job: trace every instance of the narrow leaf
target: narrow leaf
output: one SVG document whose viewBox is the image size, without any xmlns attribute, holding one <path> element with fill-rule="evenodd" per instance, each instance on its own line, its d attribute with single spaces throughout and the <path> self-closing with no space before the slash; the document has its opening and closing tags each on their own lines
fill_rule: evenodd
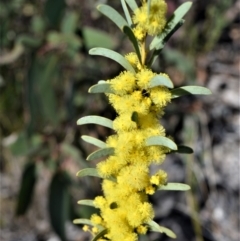
<svg viewBox="0 0 240 241">
<path fill-rule="evenodd" d="M 159 49 L 163 48 L 164 44 L 168 38 L 168 35 L 171 34 L 174 29 L 176 29 L 177 26 L 182 19 L 192 6 L 192 2 L 185 2 L 178 8 L 177 9 L 171 17 L 166 25 L 166 26 L 161 34 L 160 34 L 154 38 L 150 45 L 150 49 L 152 50 L 153 49 L 159 50 Z"/>
<path fill-rule="evenodd" d="M 106 57 L 116 61 L 117 62 L 127 70 L 131 71 L 131 72 L 135 73 L 135 71 L 133 67 L 131 65 L 123 56 L 116 52 L 105 48 L 94 48 L 89 51 L 90 56 L 91 55 L 98 55 Z"/>
<path fill-rule="evenodd" d="M 63 241 L 67 241 L 65 229 L 65 224 L 66 222 L 69 218 L 70 212 L 69 214 L 70 197 L 68 188 L 69 188 L 70 181 L 69 177 L 66 172 L 62 171 L 57 171 L 54 175 L 51 182 L 49 190 L 49 211 L 50 221 L 52 226 L 54 230 L 59 236 Z"/>
<path fill-rule="evenodd" d="M 121 0 L 122 7 L 126 18 L 129 26 L 133 25 L 132 24 L 132 20 L 127 7 L 126 4 L 125 0 Z"/>
<path fill-rule="evenodd" d="M 141 55 L 139 47 L 138 42 L 132 30 L 129 26 L 124 26 L 123 28 L 123 32 L 127 35 L 129 39 L 132 43 L 134 47 L 140 63 L 141 63 L 142 59 L 141 61 Z"/>
<path fill-rule="evenodd" d="M 167 183 L 167 185 L 160 186 L 158 189 L 159 190 L 164 190 L 179 191 L 187 191 L 191 189 L 189 185 L 181 183 Z"/>
<path fill-rule="evenodd" d="M 193 149 L 187 146 L 179 145 L 178 146 L 178 150 L 175 152 L 185 154 L 190 154 L 194 153 Z"/>
<path fill-rule="evenodd" d="M 81 118 L 77 121 L 77 125 L 90 124 L 97 124 L 113 129 L 113 122 L 111 120 L 104 117 L 96 116 L 86 116 Z"/>
<path fill-rule="evenodd" d="M 94 145 L 100 148 L 104 148 L 106 147 L 106 143 L 102 141 L 97 139 L 97 138 L 92 137 L 90 136 L 84 135 L 80 137 L 84 140 L 84 141 Z"/>
<path fill-rule="evenodd" d="M 171 230 L 162 226 L 160 226 L 155 222 L 152 220 L 147 223 L 150 228 L 150 232 L 151 231 L 157 232 L 164 233 L 169 237 L 174 239 L 176 238 L 176 234 Z"/>
<path fill-rule="evenodd" d="M 135 11 L 138 7 L 138 6 L 135 0 L 125 0 L 129 6 L 132 10 L 133 11 Z"/>
<path fill-rule="evenodd" d="M 101 177 L 98 172 L 96 168 L 86 168 L 84 169 L 83 169 L 77 172 L 76 176 L 80 177 L 91 176 L 97 177 L 101 178 Z"/>
<path fill-rule="evenodd" d="M 208 89 L 204 87 L 198 86 L 184 86 L 179 88 L 173 89 L 171 92 L 172 96 L 172 100 L 173 98 L 177 98 L 185 95 L 210 95 L 211 93 L 212 92 Z"/>
<path fill-rule="evenodd" d="M 114 153 L 114 148 L 110 147 L 106 147 L 108 148 L 103 148 L 96 151 L 90 154 L 86 159 L 86 160 L 91 161 L 99 158 L 104 157 L 111 155 L 115 154 Z"/>
<path fill-rule="evenodd" d="M 93 200 L 80 200 L 77 202 L 79 205 L 83 205 L 95 207 Z"/>
<path fill-rule="evenodd" d="M 104 4 L 100 4 L 97 8 L 99 11 L 111 20 L 112 20 L 121 30 L 124 25 L 128 25 L 127 21 L 119 14 L 116 10 L 109 6 Z"/>
<path fill-rule="evenodd" d="M 28 163 L 24 168 L 22 175 L 21 182 L 20 190 L 19 191 L 17 203 L 16 214 L 17 216 L 25 214 L 31 203 L 33 195 L 35 185 L 37 177 L 36 174 L 36 164 L 34 163 Z"/>
<path fill-rule="evenodd" d="M 104 236 L 106 233 L 107 235 L 107 229 L 104 229 L 98 233 L 91 241 L 96 241 L 100 238 Z"/>
<path fill-rule="evenodd" d="M 114 92 L 111 87 L 111 84 L 109 83 L 101 83 L 94 85 L 89 88 L 88 92 L 91 93 L 114 93 Z"/>
<path fill-rule="evenodd" d="M 148 0 L 148 9 L 147 7 L 148 14 L 148 18 L 149 18 L 151 7 L 151 0 Z"/>
<path fill-rule="evenodd" d="M 85 225 L 94 226 L 94 224 L 88 219 L 76 219 L 72 221 L 74 222 L 72 223 L 77 224 L 81 224 Z"/>
<path fill-rule="evenodd" d="M 91 176 L 102 178 L 103 178 L 98 172 L 96 168 L 86 168 L 84 169 L 83 169 L 78 172 L 77 172 L 76 176 L 80 177 Z M 111 176 L 105 179 L 110 180 L 116 182 L 116 179 L 113 177 Z"/>
<path fill-rule="evenodd" d="M 167 147 L 173 150 L 177 150 L 177 145 L 170 139 L 166 137 L 162 136 L 151 136 L 153 137 L 149 137 L 146 141 L 146 146 L 158 145 Z"/>
<path fill-rule="evenodd" d="M 172 81 L 167 77 L 163 75 L 158 75 L 154 77 L 150 80 L 149 84 L 149 88 L 152 88 L 157 86 L 161 86 L 161 85 L 165 86 L 169 88 L 173 88 L 174 87 Z"/>
</svg>

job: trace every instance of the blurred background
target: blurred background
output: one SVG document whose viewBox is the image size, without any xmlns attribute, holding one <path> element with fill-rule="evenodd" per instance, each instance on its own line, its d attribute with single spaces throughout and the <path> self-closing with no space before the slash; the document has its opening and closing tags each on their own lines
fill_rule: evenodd
<svg viewBox="0 0 240 241">
<path fill-rule="evenodd" d="M 104 47 L 119 51 L 123 54 L 132 51 L 132 46 L 114 24 L 95 9 L 99 3 L 107 3 L 122 13 L 120 1 L 96 0 L 83 1 L 79 0 L 1 0 L 0 8 L 0 142 L 0 241 L 85 241 L 90 240 L 89 234 L 81 231 L 81 227 L 71 224 L 74 218 L 88 218 L 95 211 L 91 208 L 77 205 L 78 199 L 92 199 L 101 193 L 100 180 L 91 177 L 77 178 L 75 172 L 86 167 L 93 167 L 97 163 L 89 163 L 85 161 L 86 156 L 95 149 L 81 140 L 81 135 L 86 134 L 103 140 L 112 133 L 105 128 L 95 125 L 77 126 L 76 122 L 80 117 L 88 115 L 100 115 L 111 119 L 115 118 L 115 112 L 107 103 L 105 96 L 101 94 L 88 94 L 88 88 L 99 80 L 112 78 L 122 70 L 118 64 L 105 58 L 89 56 L 87 51 L 93 47 Z M 159 192 L 151 198 L 156 212 L 155 220 L 160 224 L 172 229 L 177 235 L 177 241 L 240 241 L 239 220 L 239 167 L 240 115 L 239 111 L 240 23 L 239 19 L 240 7 L 240 0 L 193 0 L 193 7 L 187 15 L 185 24 L 172 37 L 153 66 L 155 71 L 168 73 L 176 87 L 182 85 L 199 85 L 207 87 L 214 93 L 210 96 L 188 96 L 173 100 L 166 110 L 164 117 L 161 121 L 169 135 L 173 136 L 177 143 L 189 145 L 195 150 L 193 155 L 169 154 L 161 168 L 168 172 L 169 181 L 186 183 L 193 187 L 191 191 L 183 193 L 177 192 Z M 141 241 L 171 241 L 166 236 L 150 232 L 147 237 L 141 237 Z M 167 0 L 169 17 L 184 0 L 180 0 Z"/>
</svg>

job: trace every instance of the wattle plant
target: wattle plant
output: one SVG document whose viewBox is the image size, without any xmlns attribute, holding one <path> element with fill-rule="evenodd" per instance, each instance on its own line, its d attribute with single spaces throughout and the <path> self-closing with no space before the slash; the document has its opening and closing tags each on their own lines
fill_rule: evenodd
<svg viewBox="0 0 240 241">
<path fill-rule="evenodd" d="M 209 90 L 203 87 L 187 86 L 175 89 L 168 75 L 164 73 L 155 73 L 151 70 L 151 66 L 160 53 L 169 37 L 184 23 L 183 17 L 191 7 L 191 2 L 186 2 L 179 7 L 167 22 L 166 17 L 167 6 L 164 0 L 142 0 L 139 7 L 134 0 L 121 0 L 126 19 L 121 16 L 116 10 L 106 5 L 99 5 L 98 10 L 112 20 L 127 36 L 132 43 L 135 51 L 123 56 L 111 50 L 102 48 L 94 48 L 90 50 L 90 54 L 103 56 L 113 59 L 126 69 L 114 78 L 106 81 L 101 80 L 89 89 L 89 93 L 105 93 L 118 115 L 114 121 L 98 116 L 87 116 L 79 119 L 77 125 L 90 124 L 98 124 L 113 129 L 115 133 L 107 138 L 105 142 L 89 136 L 81 136 L 85 141 L 100 148 L 88 156 L 87 160 L 89 161 L 104 157 L 106 158 L 97 164 L 97 168 L 88 168 L 81 170 L 76 174 L 80 177 L 87 176 L 96 176 L 103 179 L 102 184 L 103 196 L 98 196 L 93 200 L 80 200 L 79 204 L 93 206 L 99 210 L 98 214 L 93 214 L 90 219 L 76 219 L 73 223 L 84 224 L 83 230 L 90 231 L 93 235 L 92 241 L 98 240 L 125 241 L 137 241 L 139 236 L 151 231 L 164 233 L 172 238 L 176 237 L 173 231 L 158 225 L 154 220 L 154 210 L 152 205 L 149 201 L 149 196 L 160 190 L 176 190 L 183 191 L 191 189 L 188 185 L 179 183 L 168 183 L 166 171 L 160 170 L 152 174 L 149 169 L 152 164 L 160 164 L 164 161 L 166 154 L 171 152 L 192 153 L 192 149 L 185 146 L 179 146 L 171 139 L 166 136 L 165 130 L 158 120 L 163 116 L 165 106 L 170 103 L 172 99 L 188 94 L 210 94 Z M 145 45 L 152 38 L 150 45 Z"/>
</svg>

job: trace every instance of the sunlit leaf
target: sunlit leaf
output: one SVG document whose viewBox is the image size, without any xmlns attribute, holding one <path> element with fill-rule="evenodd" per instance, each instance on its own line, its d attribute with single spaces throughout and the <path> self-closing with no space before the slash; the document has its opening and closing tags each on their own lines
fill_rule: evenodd
<svg viewBox="0 0 240 241">
<path fill-rule="evenodd" d="M 138 6 L 135 0 L 125 0 L 129 6 L 132 10 L 133 11 L 135 11 L 138 7 Z"/>
<path fill-rule="evenodd" d="M 34 189 L 37 177 L 36 174 L 36 164 L 34 163 L 29 163 L 25 165 L 22 175 L 20 188 L 17 201 L 16 214 L 17 215 L 24 215 L 29 207 L 31 203 L 34 191 Z"/>
<path fill-rule="evenodd" d="M 155 222 L 152 220 L 147 223 L 150 229 L 150 231 L 152 231 L 161 233 L 165 233 L 168 237 L 175 239 L 176 238 L 176 234 L 171 230 L 162 226 L 160 226 Z"/>
<path fill-rule="evenodd" d="M 126 4 L 125 0 L 121 0 L 122 7 L 126 18 L 129 26 L 133 25 L 132 24 L 132 20 L 127 7 Z"/>
<path fill-rule="evenodd" d="M 177 26 L 182 19 L 192 6 L 192 2 L 185 2 L 176 10 L 167 23 L 163 31 L 159 35 L 154 38 L 150 45 L 150 49 L 152 50 L 153 49 L 160 50 L 158 49 L 164 48 L 163 47 L 165 43 L 169 38 L 168 34 L 169 35 L 173 35 L 172 31 L 176 29 Z"/>
<path fill-rule="evenodd" d="M 161 86 L 161 85 L 165 86 L 169 88 L 173 88 L 174 87 L 172 81 L 167 77 L 163 75 L 158 75 L 154 76 L 150 81 L 149 84 L 149 88 L 152 88 L 157 86 Z"/>
<path fill-rule="evenodd" d="M 96 241 L 100 238 L 104 236 L 106 233 L 107 235 L 107 229 L 105 229 L 101 231 L 90 241 Z"/>
<path fill-rule="evenodd" d="M 94 224 L 88 219 L 76 219 L 72 221 L 74 222 L 72 223 L 77 224 L 81 224 L 85 225 L 94 226 Z"/>
<path fill-rule="evenodd" d="M 77 202 L 79 205 L 83 205 L 95 207 L 94 202 L 93 200 L 80 200 Z"/>
<path fill-rule="evenodd" d="M 86 168 L 84 169 L 83 169 L 78 172 L 77 172 L 76 176 L 80 177 L 91 176 L 101 178 L 103 178 L 98 172 L 96 168 Z M 117 180 L 113 177 L 109 177 L 105 179 L 110 180 L 115 182 Z"/>
<path fill-rule="evenodd" d="M 107 148 L 103 148 L 96 151 L 90 154 L 86 159 L 86 160 L 90 161 L 100 158 L 105 157 L 111 155 L 115 154 L 114 153 L 114 148 L 110 147 L 105 147 Z"/>
<path fill-rule="evenodd" d="M 90 124 L 97 124 L 113 129 L 113 124 L 112 120 L 108 119 L 104 117 L 96 116 L 86 116 L 81 118 L 77 121 L 77 125 Z"/>
<path fill-rule="evenodd" d="M 191 189 L 189 185 L 181 183 L 167 183 L 167 185 L 160 186 L 158 189 L 159 190 L 164 190 L 179 191 L 187 191 Z"/>
<path fill-rule="evenodd" d="M 89 88 L 88 92 L 91 93 L 114 93 L 113 89 L 111 88 L 111 84 L 109 83 L 101 83 L 94 85 Z"/>
<path fill-rule="evenodd" d="M 153 137 L 149 137 L 146 141 L 146 146 L 149 146 L 158 145 L 167 147 L 173 150 L 177 150 L 177 145 L 170 139 L 166 137 L 162 136 L 151 136 Z"/>
<path fill-rule="evenodd" d="M 111 20 L 112 20 L 121 30 L 123 26 L 128 25 L 127 21 L 119 14 L 116 10 L 109 6 L 104 4 L 100 4 L 97 8 L 99 11 Z"/>
<path fill-rule="evenodd" d="M 138 42 L 132 30 L 129 26 L 124 26 L 123 28 L 123 32 L 127 35 L 129 39 L 132 43 L 134 47 L 140 63 L 142 62 L 141 57 L 141 55 L 139 47 Z"/>
<path fill-rule="evenodd" d="M 84 140 L 84 141 L 94 145 L 100 148 L 104 148 L 106 147 L 106 143 L 96 138 L 90 136 L 84 135 L 80 137 Z"/>
<path fill-rule="evenodd" d="M 211 93 L 212 92 L 208 89 L 204 87 L 198 86 L 185 86 L 171 90 L 172 98 L 176 98 L 186 95 L 210 95 Z"/>
<path fill-rule="evenodd" d="M 89 51 L 90 56 L 91 55 L 98 55 L 106 57 L 111 59 L 117 62 L 127 70 L 131 71 L 131 72 L 135 73 L 135 71 L 134 69 L 131 65 L 123 56 L 116 52 L 105 48 L 94 48 Z"/>
</svg>

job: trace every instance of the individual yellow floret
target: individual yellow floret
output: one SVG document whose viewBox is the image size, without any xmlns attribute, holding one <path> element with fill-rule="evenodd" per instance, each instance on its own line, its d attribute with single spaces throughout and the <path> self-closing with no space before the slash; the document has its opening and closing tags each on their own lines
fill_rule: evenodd
<svg viewBox="0 0 240 241">
<path fill-rule="evenodd" d="M 102 220 L 103 221 L 101 217 L 99 215 L 95 214 L 94 213 L 91 217 L 91 220 L 93 224 L 98 225 L 102 224 Z"/>
<path fill-rule="evenodd" d="M 171 100 L 171 92 L 166 87 L 162 86 L 158 86 L 158 87 L 151 88 L 149 91 L 151 100 L 155 104 L 157 108 L 162 108 L 166 106 Z"/>
<path fill-rule="evenodd" d="M 141 225 L 137 227 L 137 232 L 140 234 L 146 234 L 147 230 L 147 227 L 143 225 Z"/>
<path fill-rule="evenodd" d="M 146 69 L 143 69 L 139 72 L 136 74 L 137 81 L 137 85 L 142 89 L 147 89 L 150 81 L 155 75 L 156 77 L 156 74 L 151 71 L 153 70 L 148 69 L 144 68 Z"/>
<path fill-rule="evenodd" d="M 85 233 L 86 232 L 90 230 L 88 225 L 84 225 L 82 229 Z"/>
</svg>

